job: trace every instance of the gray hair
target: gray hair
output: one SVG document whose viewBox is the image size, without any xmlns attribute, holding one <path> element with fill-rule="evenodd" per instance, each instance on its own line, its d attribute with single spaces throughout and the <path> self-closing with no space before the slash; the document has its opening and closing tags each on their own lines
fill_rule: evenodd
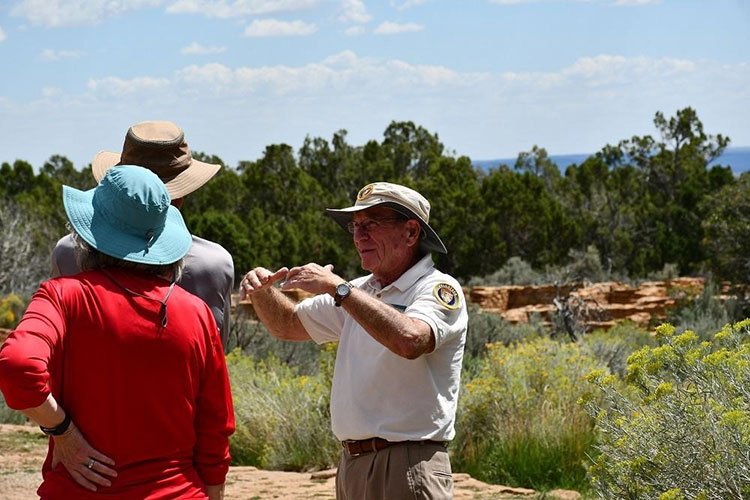
<svg viewBox="0 0 750 500">
<path fill-rule="evenodd" d="M 184 257 L 173 263 L 161 265 L 152 265 L 127 261 L 110 256 L 103 253 L 90 245 L 68 224 L 67 227 L 71 232 L 75 245 L 74 249 L 75 257 L 78 266 L 82 271 L 100 269 L 110 267 L 122 268 L 122 269 L 142 271 L 155 275 L 168 278 L 176 282 L 180 280 L 184 266 Z"/>
</svg>

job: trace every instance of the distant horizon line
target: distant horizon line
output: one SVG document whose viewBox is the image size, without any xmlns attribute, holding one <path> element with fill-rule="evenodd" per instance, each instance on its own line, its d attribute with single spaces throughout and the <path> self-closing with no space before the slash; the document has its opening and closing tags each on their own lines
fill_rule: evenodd
<svg viewBox="0 0 750 500">
<path fill-rule="evenodd" d="M 587 157 L 596 154 L 596 152 L 590 153 L 569 153 L 553 154 L 548 152 L 548 158 L 575 157 L 579 157 L 583 156 Z M 522 151 L 515 155 L 517 156 L 509 157 L 500 157 L 481 159 L 476 159 L 472 158 L 472 162 L 485 162 L 505 160 L 516 160 L 519 154 L 530 151 Z M 741 150 L 745 150 L 750 153 L 750 145 L 745 146 L 730 146 L 724 149 L 725 153 L 730 150 L 734 151 Z"/>
</svg>

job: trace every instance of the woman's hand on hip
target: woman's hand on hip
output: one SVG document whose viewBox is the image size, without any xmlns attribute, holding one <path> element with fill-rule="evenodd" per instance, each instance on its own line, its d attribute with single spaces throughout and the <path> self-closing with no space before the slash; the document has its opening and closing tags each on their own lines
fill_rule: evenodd
<svg viewBox="0 0 750 500">
<path fill-rule="evenodd" d="M 109 466 L 116 465 L 113 460 L 95 449 L 89 444 L 75 425 L 72 422 L 69 428 L 64 434 L 54 437 L 54 449 L 52 459 L 52 468 L 62 463 L 76 482 L 83 487 L 91 491 L 97 491 L 97 486 L 110 486 L 111 482 L 107 477 L 117 477 L 117 472 Z"/>
</svg>

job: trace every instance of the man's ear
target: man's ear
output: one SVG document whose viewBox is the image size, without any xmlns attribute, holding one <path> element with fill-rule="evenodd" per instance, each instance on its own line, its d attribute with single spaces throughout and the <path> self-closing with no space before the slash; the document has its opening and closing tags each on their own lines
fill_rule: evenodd
<svg viewBox="0 0 750 500">
<path fill-rule="evenodd" d="M 408 236 L 411 241 L 412 239 L 418 243 L 420 238 L 421 229 L 421 225 L 416 221 L 410 220 L 408 224 Z"/>
</svg>

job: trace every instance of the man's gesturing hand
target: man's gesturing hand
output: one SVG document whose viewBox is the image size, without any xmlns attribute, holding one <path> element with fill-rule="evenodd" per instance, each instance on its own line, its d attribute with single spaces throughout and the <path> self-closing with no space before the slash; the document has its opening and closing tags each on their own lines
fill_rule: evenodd
<svg viewBox="0 0 750 500">
<path fill-rule="evenodd" d="M 342 278 L 333 273 L 333 265 L 329 264 L 324 267 L 314 263 L 310 263 L 303 266 L 295 267 L 289 270 L 282 288 L 284 290 L 298 288 L 314 294 L 331 293 L 335 286 L 341 282 Z"/>
<path fill-rule="evenodd" d="M 247 273 L 244 277 L 241 283 L 240 288 L 242 298 L 244 298 L 271 286 L 276 282 L 285 278 L 289 272 L 288 268 L 283 267 L 276 271 L 272 272 L 262 267 L 257 267 Z"/>
</svg>

